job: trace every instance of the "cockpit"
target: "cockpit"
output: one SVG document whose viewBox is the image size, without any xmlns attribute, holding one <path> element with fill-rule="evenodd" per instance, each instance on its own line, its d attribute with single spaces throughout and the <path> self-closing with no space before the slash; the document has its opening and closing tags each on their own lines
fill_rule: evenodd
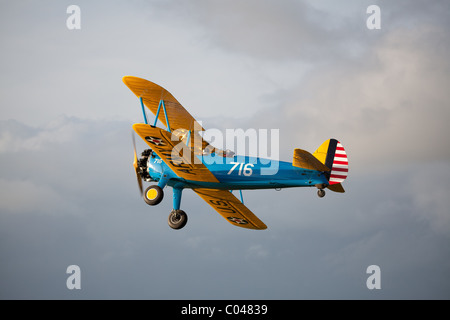
<svg viewBox="0 0 450 320">
<path fill-rule="evenodd" d="M 179 138 L 178 139 L 182 141 L 191 148 L 194 154 L 200 156 L 204 156 L 215 155 L 229 158 L 234 157 L 235 154 L 236 153 L 229 149 L 223 150 L 215 147 L 208 142 L 203 139 L 199 133 L 194 131 L 190 131 L 186 129 L 177 129 L 171 133 Z"/>
</svg>

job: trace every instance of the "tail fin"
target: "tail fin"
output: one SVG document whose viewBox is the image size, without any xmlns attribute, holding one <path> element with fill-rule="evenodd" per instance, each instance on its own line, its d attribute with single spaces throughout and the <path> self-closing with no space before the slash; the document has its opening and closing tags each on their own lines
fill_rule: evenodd
<svg viewBox="0 0 450 320">
<path fill-rule="evenodd" d="M 348 173 L 348 160 L 347 155 L 344 148 L 340 142 L 335 139 L 329 139 L 322 144 L 313 154 L 315 158 L 316 158 L 331 170 L 326 174 L 330 184 L 328 188 L 333 191 L 338 192 L 345 192 L 341 184 L 347 177 Z"/>
</svg>

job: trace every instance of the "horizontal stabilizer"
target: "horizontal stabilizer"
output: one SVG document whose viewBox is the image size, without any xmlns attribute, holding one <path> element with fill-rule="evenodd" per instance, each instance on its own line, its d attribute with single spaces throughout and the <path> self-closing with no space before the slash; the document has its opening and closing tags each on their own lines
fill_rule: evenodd
<svg viewBox="0 0 450 320">
<path fill-rule="evenodd" d="M 336 183 L 338 184 L 331 184 L 327 186 L 328 189 L 334 192 L 342 193 L 346 192 L 345 191 L 341 183 Z"/>
<path fill-rule="evenodd" d="M 298 167 L 305 169 L 314 170 L 325 172 L 330 171 L 330 169 L 321 162 L 310 153 L 304 150 L 300 149 L 295 149 L 294 151 L 293 162 L 293 166 Z"/>
</svg>

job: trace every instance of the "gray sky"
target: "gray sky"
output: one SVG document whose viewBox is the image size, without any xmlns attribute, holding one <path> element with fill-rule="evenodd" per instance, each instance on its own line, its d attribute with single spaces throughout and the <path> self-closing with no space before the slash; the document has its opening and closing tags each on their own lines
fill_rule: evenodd
<svg viewBox="0 0 450 320">
<path fill-rule="evenodd" d="M 0 95 L 0 299 L 114 298 L 159 299 L 450 299 L 450 197 L 450 149 L 448 142 L 450 64 L 447 57 L 450 50 L 450 4 L 445 1 L 171 1 L 0 1 L 1 58 Z M 345 195 L 330 192 L 321 200 L 314 189 L 303 188 L 244 192 L 245 204 L 269 226 L 264 232 L 234 228 L 190 190 L 183 192 L 182 209 L 190 215 L 187 227 L 177 232 L 167 227 L 167 217 L 172 207 L 171 190 L 166 188 L 164 201 L 156 207 L 148 207 L 139 197 L 132 166 L 131 124 L 142 121 L 138 99 L 120 80 L 125 75 L 141 76 L 168 89 L 205 128 L 251 128 L 280 129 L 280 159 L 290 161 L 294 147 L 313 151 L 325 140 L 332 137 L 341 140 L 347 151 L 351 165 Z M 66 289 L 66 267 L 75 263 L 81 267 L 81 290 Z M 66 8 L 73 3 L 81 7 L 81 30 L 68 30 Z M 368 30 L 366 8 L 373 3 L 381 7 L 381 30 Z M 376 264 L 381 268 L 381 290 L 368 290 L 366 267 Z"/>
</svg>

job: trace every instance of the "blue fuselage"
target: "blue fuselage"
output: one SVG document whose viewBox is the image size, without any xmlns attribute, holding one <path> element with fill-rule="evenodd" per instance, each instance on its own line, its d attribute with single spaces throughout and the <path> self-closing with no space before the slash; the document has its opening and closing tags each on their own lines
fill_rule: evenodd
<svg viewBox="0 0 450 320">
<path fill-rule="evenodd" d="M 329 185 L 328 181 L 323 172 L 313 170 L 309 170 L 293 166 L 292 163 L 261 158 L 244 156 L 225 157 L 213 156 L 198 156 L 198 161 L 203 163 L 213 174 L 219 182 L 202 182 L 183 179 L 177 176 L 156 154 L 152 154 L 148 159 L 147 167 L 150 177 L 155 181 L 166 180 L 167 185 L 177 188 L 199 188 L 203 187 L 207 188 L 231 190 L 258 189 L 267 189 L 297 187 L 314 186 L 320 184 Z"/>
</svg>

